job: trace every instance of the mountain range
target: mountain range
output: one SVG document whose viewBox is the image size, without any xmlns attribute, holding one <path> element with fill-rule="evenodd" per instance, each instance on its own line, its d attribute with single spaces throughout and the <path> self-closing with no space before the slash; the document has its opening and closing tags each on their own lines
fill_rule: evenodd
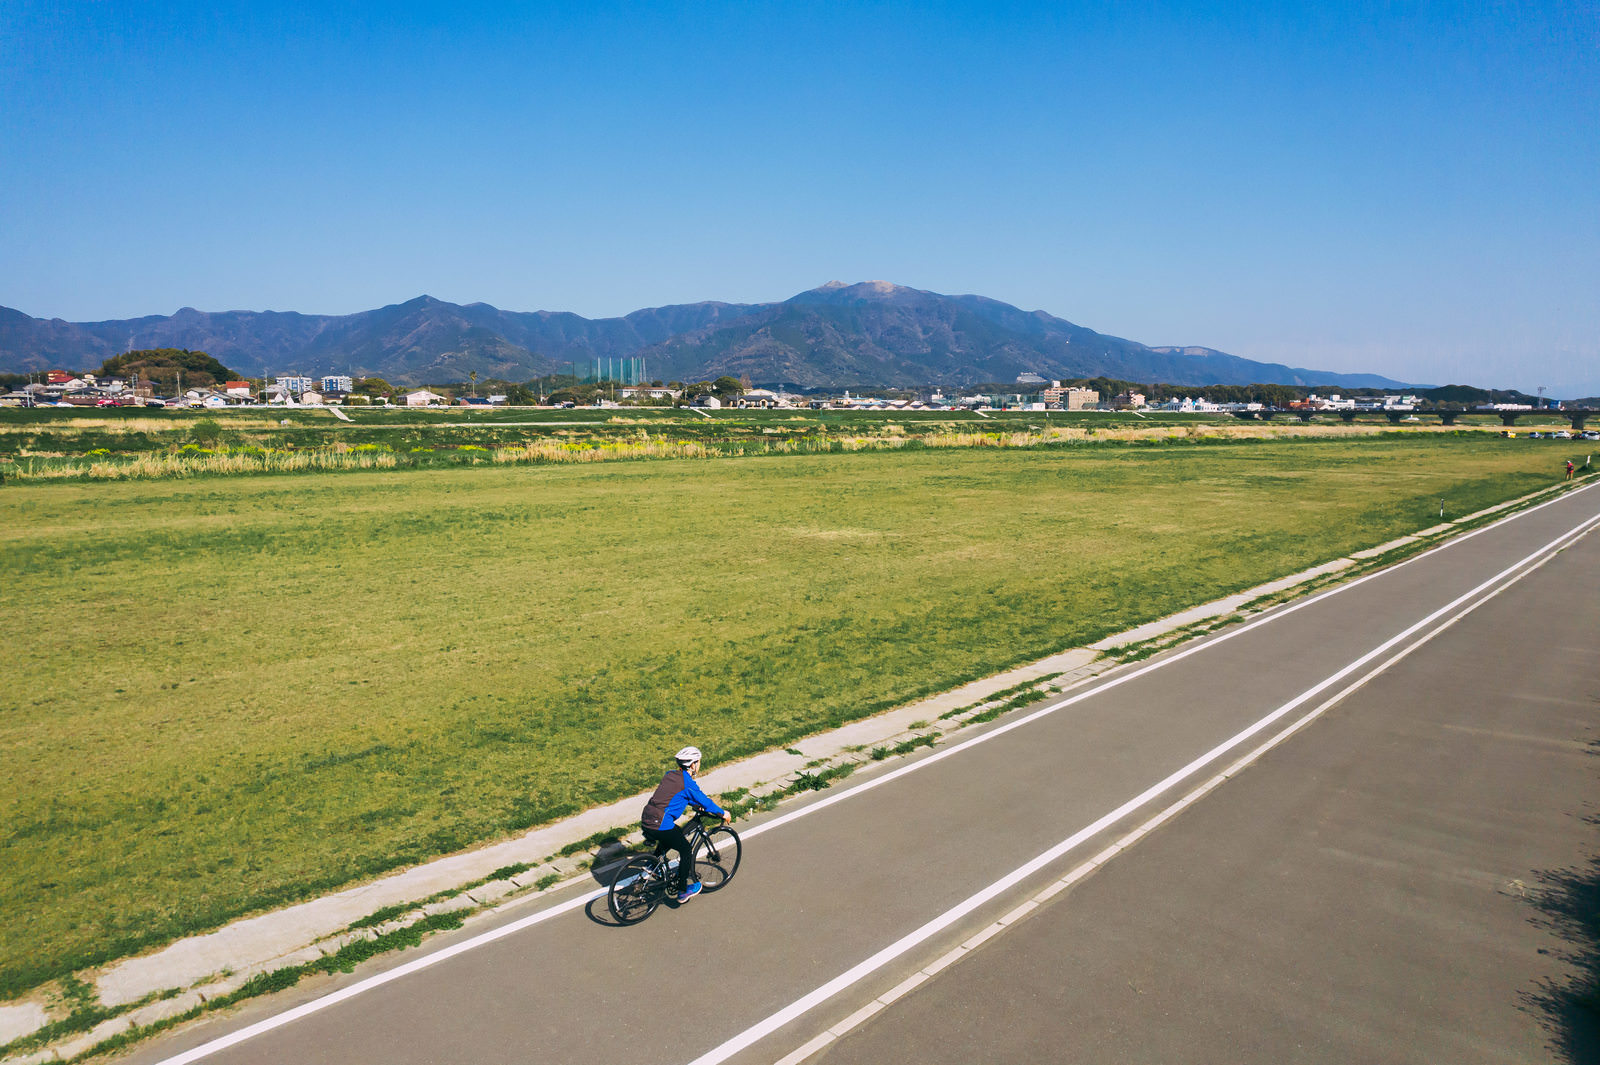
<svg viewBox="0 0 1600 1065">
<path fill-rule="evenodd" d="M 1253 361 L 1203 347 L 1154 347 L 1093 331 L 1056 317 L 976 295 L 949 296 L 872 280 L 854 285 L 834 281 L 781 302 L 760 304 L 697 303 L 645 309 L 617 318 L 589 319 L 567 312 L 511 312 L 480 303 L 457 305 L 425 296 L 378 309 L 339 316 L 247 311 L 205 312 L 186 307 L 171 315 L 86 323 L 37 318 L 0 306 L 0 372 L 29 372 L 55 368 L 92 369 L 111 356 L 133 349 L 176 348 L 204 351 L 245 376 L 339 372 L 385 378 L 398 385 L 462 381 L 470 374 L 519 382 L 550 373 L 592 373 L 595 360 L 641 358 L 650 379 L 694 381 L 729 375 L 802 387 L 953 386 L 1012 381 L 1027 371 L 1055 380 L 1100 377 L 1184 385 L 1264 383 L 1398 389 L 1403 383 L 1373 374 L 1339 374 Z"/>
</svg>

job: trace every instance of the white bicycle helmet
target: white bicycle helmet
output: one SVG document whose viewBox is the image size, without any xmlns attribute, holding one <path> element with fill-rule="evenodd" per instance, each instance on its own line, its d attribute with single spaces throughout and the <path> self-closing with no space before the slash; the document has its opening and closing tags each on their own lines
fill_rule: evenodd
<svg viewBox="0 0 1600 1065">
<path fill-rule="evenodd" d="M 675 756 L 677 763 L 681 766 L 686 767 L 700 761 L 702 756 L 700 749 L 692 745 L 680 749 Z"/>
</svg>

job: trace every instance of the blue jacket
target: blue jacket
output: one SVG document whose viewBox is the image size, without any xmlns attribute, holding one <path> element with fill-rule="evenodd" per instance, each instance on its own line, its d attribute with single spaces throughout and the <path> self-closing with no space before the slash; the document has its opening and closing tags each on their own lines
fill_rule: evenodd
<svg viewBox="0 0 1600 1065">
<path fill-rule="evenodd" d="M 671 829 L 690 804 L 710 813 L 724 815 L 723 809 L 706 795 L 685 769 L 676 768 L 667 772 L 644 809 L 641 821 L 642 827 L 654 830 Z"/>
</svg>

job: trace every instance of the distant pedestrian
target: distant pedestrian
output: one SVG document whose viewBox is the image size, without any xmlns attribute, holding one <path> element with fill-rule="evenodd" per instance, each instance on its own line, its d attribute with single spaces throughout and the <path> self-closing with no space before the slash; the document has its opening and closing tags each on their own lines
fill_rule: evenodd
<svg viewBox="0 0 1600 1065">
<path fill-rule="evenodd" d="M 1567 460 L 1565 466 L 1566 477 L 1565 479 L 1569 481 L 1573 480 L 1575 468 L 1574 464 L 1571 460 Z"/>
</svg>

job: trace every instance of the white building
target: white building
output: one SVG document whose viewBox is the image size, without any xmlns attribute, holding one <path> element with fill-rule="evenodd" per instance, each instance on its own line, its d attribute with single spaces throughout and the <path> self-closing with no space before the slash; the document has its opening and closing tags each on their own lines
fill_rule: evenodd
<svg viewBox="0 0 1600 1065">
<path fill-rule="evenodd" d="M 418 390 L 406 394 L 403 398 L 406 406 L 413 407 L 425 406 L 447 402 L 446 397 L 439 395 L 427 390 Z"/>
<path fill-rule="evenodd" d="M 1202 399 L 1184 397 L 1170 400 L 1148 409 L 1160 411 L 1168 411 L 1186 413 L 1214 413 L 1226 409 L 1260 409 L 1260 404 L 1250 405 L 1239 404 L 1221 405 Z"/>
<path fill-rule="evenodd" d="M 315 382 L 310 378 L 301 376 L 281 375 L 274 378 L 278 386 L 292 395 L 298 395 L 304 392 L 312 390 L 315 386 Z"/>
<path fill-rule="evenodd" d="M 328 375 L 321 378 L 320 390 L 324 393 L 336 392 L 341 393 L 349 393 L 353 391 L 353 379 L 346 375 Z"/>
<path fill-rule="evenodd" d="M 639 385 L 623 386 L 617 389 L 617 394 L 620 398 L 629 399 L 647 398 L 654 399 L 677 399 L 681 394 L 682 390 L 662 387 Z"/>
<path fill-rule="evenodd" d="M 737 406 L 743 408 L 773 408 L 783 405 L 781 398 L 778 394 L 770 390 L 755 388 L 744 392 L 736 402 Z"/>
</svg>

